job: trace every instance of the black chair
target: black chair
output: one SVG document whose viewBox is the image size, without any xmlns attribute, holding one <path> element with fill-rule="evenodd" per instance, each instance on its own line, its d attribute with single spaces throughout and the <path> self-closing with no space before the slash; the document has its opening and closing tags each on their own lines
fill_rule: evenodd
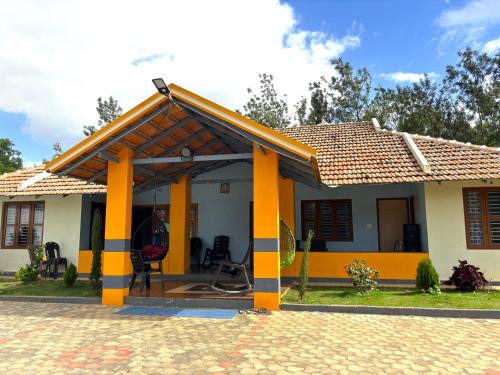
<svg viewBox="0 0 500 375">
<path fill-rule="evenodd" d="M 45 277 L 46 279 L 50 272 L 51 266 L 53 270 L 53 275 L 54 279 L 57 279 L 59 266 L 61 264 L 65 266 L 65 272 L 67 269 L 67 259 L 60 256 L 60 248 L 58 244 L 54 242 L 47 242 L 44 247 L 45 247 L 46 262 Z"/>
<path fill-rule="evenodd" d="M 202 242 L 201 238 L 197 237 L 192 237 L 190 241 L 190 252 L 191 262 L 192 264 L 196 264 L 197 268 L 197 270 L 199 270 L 201 266 L 201 258 Z"/>
<path fill-rule="evenodd" d="M 133 274 L 130 283 L 129 287 L 129 291 L 131 291 L 134 285 L 137 275 L 141 275 L 141 293 L 142 295 L 145 285 L 149 290 L 150 286 L 150 275 L 153 270 L 150 264 L 143 259 L 140 249 L 130 249 L 130 256 L 133 268 Z M 163 276 L 162 278 L 162 287 L 163 285 Z"/>
<path fill-rule="evenodd" d="M 247 268 L 253 254 L 253 241 L 251 241 L 243 258 L 240 262 L 234 262 L 223 260 L 218 261 L 218 267 L 213 279 L 209 287 L 218 294 L 225 295 L 245 295 L 252 291 L 252 286 L 249 277 Z M 230 273 L 231 275 L 235 276 L 239 273 L 243 274 L 244 285 L 240 286 L 226 285 L 220 282 L 222 272 Z"/>
<path fill-rule="evenodd" d="M 204 258 L 202 265 L 205 268 L 211 268 L 214 264 L 218 264 L 218 261 L 223 260 L 231 261 L 229 249 L 229 237 L 224 235 L 219 235 L 214 238 L 213 248 L 206 248 Z"/>
</svg>

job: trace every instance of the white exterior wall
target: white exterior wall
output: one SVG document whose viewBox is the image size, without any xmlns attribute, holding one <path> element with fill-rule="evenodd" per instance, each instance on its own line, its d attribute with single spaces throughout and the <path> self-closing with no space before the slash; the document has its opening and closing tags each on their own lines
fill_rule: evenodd
<svg viewBox="0 0 500 375">
<path fill-rule="evenodd" d="M 491 184 L 485 184 L 479 181 L 444 182 L 440 185 L 435 182 L 425 184 L 425 199 L 427 211 L 427 220 L 428 242 L 430 257 L 442 280 L 448 279 L 451 275 L 453 266 L 457 265 L 459 260 L 465 260 L 481 268 L 488 280 L 500 281 L 500 249 L 472 250 L 467 250 L 463 197 L 462 188 L 467 187 L 487 187 L 500 186 L 500 180 L 496 180 Z"/>
<path fill-rule="evenodd" d="M 0 221 L 3 220 L 3 203 L 8 202 L 31 201 L 41 201 L 45 202 L 43 242 L 53 241 L 58 243 L 61 248 L 61 256 L 68 258 L 68 264 L 71 262 L 77 265 L 78 257 L 80 233 L 82 199 L 82 195 L 69 195 L 65 197 L 59 196 L 43 196 L 38 198 L 32 197 L 20 197 L 11 199 L 0 197 L 1 210 Z M 15 272 L 22 266 L 30 262 L 27 250 L 21 249 L 0 249 L 0 272 Z M 0 247 L 3 242 L 1 240 Z"/>
</svg>

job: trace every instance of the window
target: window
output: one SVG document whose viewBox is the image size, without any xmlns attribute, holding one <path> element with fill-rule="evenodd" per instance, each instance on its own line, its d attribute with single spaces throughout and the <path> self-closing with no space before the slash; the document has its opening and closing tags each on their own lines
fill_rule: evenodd
<svg viewBox="0 0 500 375">
<path fill-rule="evenodd" d="M 315 234 L 315 239 L 329 241 L 353 241 L 352 220 L 352 205 L 351 200 L 316 200 L 314 201 L 302 201 L 302 239 L 306 238 L 308 230 L 313 230 Z"/>
<path fill-rule="evenodd" d="M 42 243 L 44 216 L 44 202 L 17 202 L 15 203 L 5 203 L 4 206 L 3 229 L 2 227 L 3 239 L 2 244 L 3 248 L 26 248 L 32 244 L 38 245 Z"/>
<path fill-rule="evenodd" d="M 500 188 L 468 188 L 463 190 L 465 222 L 466 228 L 467 248 L 474 249 L 500 248 Z"/>
</svg>

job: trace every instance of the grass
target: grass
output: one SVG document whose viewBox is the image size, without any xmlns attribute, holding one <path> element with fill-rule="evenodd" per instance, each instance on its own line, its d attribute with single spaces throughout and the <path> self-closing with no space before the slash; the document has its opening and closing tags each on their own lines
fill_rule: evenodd
<svg viewBox="0 0 500 375">
<path fill-rule="evenodd" d="M 92 288 L 90 282 L 77 280 L 73 287 L 65 287 L 63 280 L 39 280 L 34 282 L 26 283 L 20 282 L 13 279 L 0 279 L 0 295 L 18 295 L 41 296 L 57 296 L 66 297 L 70 296 L 79 297 L 96 297 L 100 295 L 99 291 Z"/>
<path fill-rule="evenodd" d="M 424 294 L 412 288 L 381 288 L 366 295 L 358 295 L 353 287 L 339 287 L 309 286 L 306 295 L 306 302 L 298 302 L 298 292 L 296 287 L 290 288 L 283 298 L 282 302 L 287 303 L 302 303 L 332 305 L 358 305 L 377 306 L 410 307 L 449 308 L 484 309 L 500 309 L 500 291 L 494 290 L 487 292 L 461 292 L 454 289 L 444 289 L 440 295 L 434 295 Z"/>
</svg>

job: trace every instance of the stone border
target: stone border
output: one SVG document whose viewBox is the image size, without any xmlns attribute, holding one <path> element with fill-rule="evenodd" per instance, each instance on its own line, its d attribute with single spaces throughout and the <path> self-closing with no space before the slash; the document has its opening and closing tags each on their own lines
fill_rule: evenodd
<svg viewBox="0 0 500 375">
<path fill-rule="evenodd" d="M 500 319 L 500 310 L 480 309 L 453 309 L 429 308 L 407 307 L 391 307 L 373 306 L 351 305 L 331 305 L 309 304 L 303 304 L 281 303 L 281 309 L 285 311 L 298 311 L 319 312 L 340 313 L 363 314 L 370 314 L 408 316 L 423 316 L 432 317 L 455 318 L 488 319 Z"/>
<path fill-rule="evenodd" d="M 283 303 L 280 310 L 287 311 L 298 311 L 334 313 L 369 314 L 374 314 L 394 316 L 419 316 L 453 318 L 488 319 L 500 319 L 500 310 L 478 309 L 444 309 L 405 307 L 386 307 L 376 306 L 300 304 Z M 166 298 L 144 297 L 126 297 L 125 304 L 135 306 L 156 306 L 186 308 L 208 308 L 231 309 L 248 309 L 253 307 L 253 300 L 248 300 L 228 299 L 224 300 L 220 299 L 182 299 Z M 101 304 L 103 300 L 99 297 L 81 297 L 39 296 L 9 295 L 0 295 L 0 301 L 23 302 L 54 303 L 85 304 Z"/>
<path fill-rule="evenodd" d="M 39 296 L 17 295 L 0 295 L 0 301 L 21 302 L 28 302 L 51 303 L 58 303 L 81 304 L 101 304 L 103 300 L 99 297 L 75 297 L 69 296 L 65 297 L 59 296 Z"/>
</svg>

